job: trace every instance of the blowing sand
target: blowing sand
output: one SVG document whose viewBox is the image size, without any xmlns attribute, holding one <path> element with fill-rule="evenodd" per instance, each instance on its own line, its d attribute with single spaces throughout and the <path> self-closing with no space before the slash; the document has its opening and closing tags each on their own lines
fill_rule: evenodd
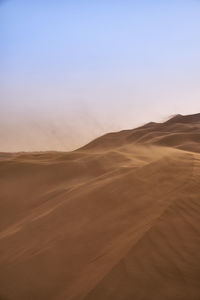
<svg viewBox="0 0 200 300">
<path fill-rule="evenodd" d="M 177 116 L 164 123 L 150 123 L 137 129 L 108 134 L 97 139 L 84 147 L 73 152 L 63 153 L 59 152 L 0 154 L 0 300 L 7 300 L 135 300 L 200 300 L 200 114 L 189 116 Z"/>
</svg>

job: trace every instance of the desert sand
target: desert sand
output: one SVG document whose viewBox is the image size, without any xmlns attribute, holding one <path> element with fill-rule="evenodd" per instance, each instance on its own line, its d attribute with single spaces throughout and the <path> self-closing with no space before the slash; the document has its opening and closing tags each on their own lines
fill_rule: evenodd
<svg viewBox="0 0 200 300">
<path fill-rule="evenodd" d="M 200 114 L 186 116 L 178 115 L 163 123 L 149 123 L 139 128 L 104 135 L 78 150 L 71 152 L 12 153 L 1 153 L 0 158 L 0 300 L 152 300 L 200 300 Z"/>
</svg>

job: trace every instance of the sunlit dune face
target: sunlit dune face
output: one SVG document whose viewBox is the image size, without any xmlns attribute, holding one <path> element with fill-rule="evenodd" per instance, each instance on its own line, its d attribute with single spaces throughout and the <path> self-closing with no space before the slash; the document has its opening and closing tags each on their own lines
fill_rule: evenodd
<svg viewBox="0 0 200 300">
<path fill-rule="evenodd" d="M 198 263 L 200 259 L 199 229 L 200 159 L 199 134 L 200 114 L 192 116 L 176 116 L 163 123 L 150 123 L 135 129 L 106 134 L 74 152 L 46 152 L 2 153 L 0 157 L 0 253 L 0 294 L 3 299 L 12 299 L 13 293 L 16 299 L 28 300 L 34 295 L 34 299 L 78 299 L 97 300 L 107 299 L 111 300 L 116 299 L 173 299 L 176 293 L 181 300 L 198 299 L 200 293 Z"/>
</svg>

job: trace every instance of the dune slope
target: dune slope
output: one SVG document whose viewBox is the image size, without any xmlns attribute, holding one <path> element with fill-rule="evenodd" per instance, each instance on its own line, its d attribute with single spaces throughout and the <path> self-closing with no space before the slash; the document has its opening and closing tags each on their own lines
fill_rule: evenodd
<svg viewBox="0 0 200 300">
<path fill-rule="evenodd" d="M 109 134 L 99 138 L 82 148 L 70 153 L 61 153 L 57 152 L 4 154 L 0 156 L 0 300 L 22 299 L 95 300 L 101 299 L 186 300 L 200 300 L 200 152 L 199 131 L 200 127 L 200 114 L 189 116 L 176 116 L 164 123 L 151 123 L 136 129 Z"/>
</svg>

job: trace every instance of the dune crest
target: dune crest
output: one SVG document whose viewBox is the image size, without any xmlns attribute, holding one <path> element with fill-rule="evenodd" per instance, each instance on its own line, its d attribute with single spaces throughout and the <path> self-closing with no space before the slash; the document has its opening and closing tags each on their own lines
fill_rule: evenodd
<svg viewBox="0 0 200 300">
<path fill-rule="evenodd" d="M 13 154 L 3 153 L 0 156 L 0 300 L 33 300 L 52 300 L 100 300 L 104 299 L 127 300 L 196 300 L 200 299 L 200 187 L 200 114 L 185 116 L 177 115 L 162 124 L 152 122 L 138 128 L 105 135 L 93 141 L 87 145 L 73 152 L 17 153 Z"/>
</svg>

